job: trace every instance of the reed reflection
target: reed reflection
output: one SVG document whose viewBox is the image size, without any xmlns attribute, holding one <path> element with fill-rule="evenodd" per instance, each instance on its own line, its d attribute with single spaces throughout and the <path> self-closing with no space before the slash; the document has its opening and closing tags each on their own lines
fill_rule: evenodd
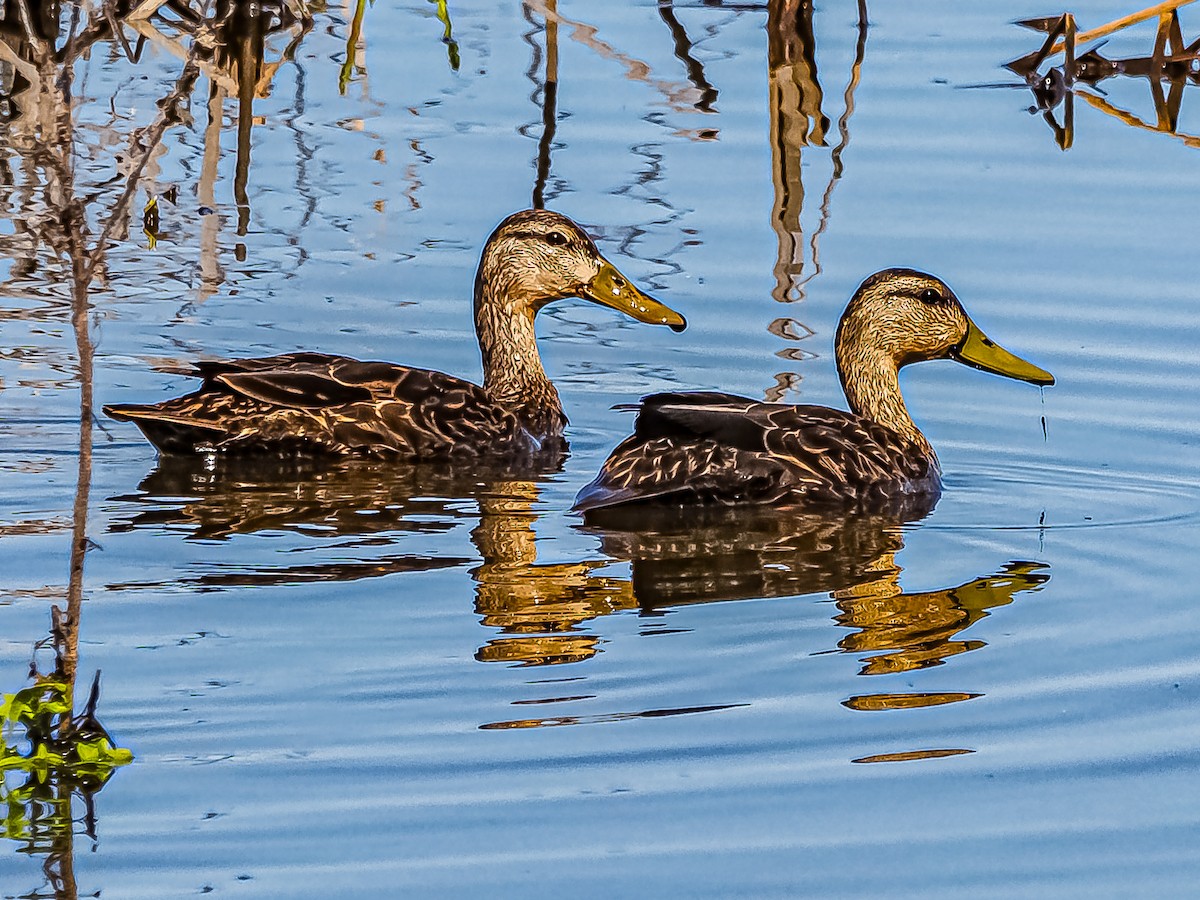
<svg viewBox="0 0 1200 900">
<path fill-rule="evenodd" d="M 114 194 L 105 205 L 92 202 L 106 193 L 87 183 L 87 170 L 80 164 L 79 107 L 74 101 L 75 63 L 97 42 L 118 28 L 111 8 L 72 17 L 69 34 L 62 38 L 58 4 L 45 4 L 36 18 L 25 0 L 8 5 L 5 22 L 17 24 L 0 32 L 0 53 L 21 77 L 12 79 L 7 136 L 21 163 L 21 179 L 8 178 L 5 191 L 17 201 L 14 234 L 25 246 L 27 265 L 13 270 L 13 279 L 25 279 L 44 267 L 70 301 L 55 312 L 70 321 L 71 388 L 78 388 L 75 493 L 70 515 L 66 590 L 49 592 L 64 605 L 51 605 L 51 632 L 36 645 L 29 671 L 31 686 L 4 696 L 0 709 L 3 835 L 21 843 L 24 852 L 44 856 L 43 873 L 54 897 L 73 898 L 78 894 L 74 870 L 75 801 L 85 803 L 84 834 L 96 839 L 96 816 L 92 798 L 131 754 L 114 743 L 96 717 L 100 681 L 97 674 L 82 712 L 75 713 L 86 556 L 92 545 L 88 533 L 93 454 L 94 343 L 90 320 L 93 283 L 107 272 L 108 244 L 126 232 L 131 201 L 167 129 L 187 117 L 181 106 L 199 75 L 191 53 L 171 90 L 158 101 L 159 114 L 151 124 L 123 138 L 137 151 L 127 161 L 123 189 L 104 183 Z M 38 649 L 53 650 L 53 668 L 43 670 Z"/>
<path fill-rule="evenodd" d="M 217 255 L 217 227 L 215 185 L 225 102 L 230 96 L 237 99 L 236 118 L 237 125 L 235 171 L 233 190 L 237 213 L 236 235 L 245 236 L 249 230 L 251 212 L 248 187 L 255 99 L 268 97 L 278 68 L 292 59 L 299 44 L 315 23 L 306 6 L 296 0 L 276 0 L 264 3 L 246 3 L 235 0 L 217 0 L 211 16 L 204 5 L 197 11 L 184 2 L 175 7 L 176 16 L 161 16 L 162 1 L 139 4 L 126 21 L 146 41 L 182 59 L 192 58 L 209 83 L 204 157 L 196 195 L 208 213 L 202 224 L 200 269 L 202 274 L 201 299 L 215 292 L 224 279 Z M 281 34 L 287 43 L 277 58 L 268 59 L 268 38 Z M 235 251 L 239 259 L 245 258 L 245 247 L 239 244 Z M 161 235 L 149 232 L 152 245 Z"/>
<path fill-rule="evenodd" d="M 0 697 L 0 726 L 4 735 L 0 747 L 0 834 L 17 845 L 20 853 L 42 858 L 42 872 L 48 891 L 35 891 L 21 896 L 75 900 L 79 895 L 75 870 L 76 836 L 81 834 L 91 840 L 93 852 L 98 838 L 97 796 L 118 768 L 133 761 L 130 751 L 117 747 L 97 717 L 100 677 L 96 672 L 83 711 L 74 713 L 75 682 L 64 672 L 63 655 L 73 638 L 63 628 L 63 616 L 56 611 L 51 635 L 39 644 L 54 645 L 55 668 L 43 674 L 35 659 L 31 666 L 31 686 Z"/>
<path fill-rule="evenodd" d="M 1031 113 L 1041 112 L 1062 150 L 1071 148 L 1074 138 L 1074 99 L 1077 95 L 1092 107 L 1132 127 L 1172 135 L 1188 146 L 1200 147 L 1200 136 L 1179 133 L 1177 127 L 1185 86 L 1200 83 L 1200 38 L 1185 44 L 1177 10 L 1192 0 L 1175 0 L 1147 8 L 1084 32 L 1079 32 L 1073 13 L 1019 21 L 1019 25 L 1047 34 L 1040 49 L 1006 64 L 1007 68 L 1022 77 L 1036 100 Z M 1154 124 L 1131 111 L 1122 109 L 1097 92 L 1099 81 L 1118 76 L 1147 78 L 1155 114 Z M 1100 52 L 1103 41 L 1080 54 L 1079 45 L 1106 37 L 1157 17 L 1157 27 L 1149 56 L 1109 59 Z M 1043 63 L 1061 52 L 1063 64 L 1039 71 Z M 1005 87 L 1010 85 L 981 85 L 977 87 Z M 1061 121 L 1055 112 L 1062 106 Z M 1085 84 L 1090 90 L 1076 86 Z"/>
<path fill-rule="evenodd" d="M 838 140 L 830 153 L 831 172 L 821 197 L 819 221 L 805 247 L 803 157 L 806 147 L 826 147 L 831 121 L 824 111 L 825 98 L 818 71 L 812 3 L 807 0 L 770 0 L 767 6 L 770 138 L 774 195 L 771 223 L 778 240 L 772 295 L 777 302 L 791 303 L 804 299 L 806 285 L 820 272 L 819 239 L 828 226 L 834 187 L 843 174 L 842 158 L 850 140 L 849 122 L 854 110 L 854 93 L 860 79 L 868 29 L 866 0 L 859 0 L 855 53 L 843 99 L 844 109 L 837 122 Z M 768 331 L 791 344 L 775 352 L 782 360 L 801 361 L 816 356 L 799 344 L 815 332 L 794 316 L 780 316 L 768 325 Z M 769 401 L 781 401 L 790 390 L 797 389 L 802 377 L 798 371 L 779 372 L 764 396 Z M 806 255 L 811 258 L 812 271 L 805 275 Z"/>
<path fill-rule="evenodd" d="M 719 95 L 717 88 L 708 80 L 703 64 L 696 57 L 693 52 L 694 44 L 676 13 L 673 0 L 658 0 L 658 9 L 660 17 L 669 29 L 673 39 L 675 56 L 684 66 L 688 79 L 694 86 L 698 94 L 695 104 L 697 111 L 708 113 L 715 112 L 715 104 Z"/>
<path fill-rule="evenodd" d="M 829 120 L 822 109 L 824 94 L 818 78 L 812 4 L 806 0 L 770 0 L 768 7 L 769 110 L 775 196 L 772 222 L 780 243 L 775 273 L 776 279 L 775 298 L 784 303 L 796 298 L 793 282 L 801 273 L 804 265 L 802 241 L 803 229 L 801 218 L 804 201 L 804 187 L 802 177 L 802 147 L 825 146 Z"/>
<path fill-rule="evenodd" d="M 535 40 L 537 26 L 529 3 L 522 4 L 525 18 L 534 28 L 523 36 L 531 49 L 531 62 L 525 76 L 535 85 L 530 98 L 535 105 L 540 105 L 542 112 L 541 130 L 535 166 L 536 174 L 531 206 L 537 209 L 545 209 L 546 191 L 551 169 L 551 152 L 553 148 L 557 126 L 558 64 L 558 25 L 556 0 L 546 0 L 547 13 L 541 30 L 544 38 L 545 50 L 544 76 L 539 84 L 538 71 L 541 66 L 542 49 Z M 556 184 L 551 189 L 551 199 L 561 193 L 566 185 Z M 522 126 L 521 132 L 526 135 L 531 126 Z"/>
<path fill-rule="evenodd" d="M 523 0 L 522 11 L 530 29 L 522 35 L 530 50 L 530 60 L 525 75 L 533 86 L 529 99 L 540 112 L 540 120 L 524 123 L 518 130 L 525 137 L 538 136 L 531 206 L 541 210 L 569 189 L 568 181 L 552 172 L 552 152 L 566 144 L 558 136 L 559 108 L 559 55 L 560 23 L 568 27 L 572 37 L 606 57 L 613 57 L 616 51 L 594 38 L 594 28 L 564 17 L 559 11 L 557 0 Z M 635 197 L 638 203 L 650 206 L 656 212 L 655 231 L 682 220 L 688 210 L 675 207 L 661 187 L 664 176 L 664 153 L 659 143 L 651 141 L 629 146 L 629 156 L 642 164 L 613 195 Z M 664 252 L 647 253 L 642 241 L 652 229 L 642 225 L 611 226 L 604 228 L 591 224 L 590 229 L 615 242 L 622 254 L 655 264 L 663 274 L 681 274 L 684 268 L 674 258 L 687 244 L 682 242 Z M 667 0 L 660 3 L 660 14 L 671 28 L 676 40 L 676 56 L 690 60 L 690 45 Z M 715 99 L 716 90 L 703 81 L 703 67 L 696 63 L 688 67 L 689 74 L 704 97 Z M 642 81 L 651 68 L 643 62 L 627 58 L 632 72 Z M 694 105 L 694 111 L 713 113 L 710 104 L 701 99 Z M 693 135 L 700 140 L 716 135 L 702 128 Z M 565 120 L 570 114 L 565 110 L 561 115 Z"/>
</svg>

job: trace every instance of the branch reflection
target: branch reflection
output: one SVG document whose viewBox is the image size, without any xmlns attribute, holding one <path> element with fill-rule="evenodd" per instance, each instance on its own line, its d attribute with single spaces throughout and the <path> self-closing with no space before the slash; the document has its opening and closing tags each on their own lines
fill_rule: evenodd
<svg viewBox="0 0 1200 900">
<path fill-rule="evenodd" d="M 1091 106 L 1132 127 L 1174 136 L 1188 146 L 1200 147 L 1200 137 L 1178 132 L 1178 122 L 1185 86 L 1200 83 L 1200 39 L 1185 44 L 1177 9 L 1192 0 L 1179 0 L 1158 5 L 1079 34 L 1072 13 L 1021 21 L 1016 24 L 1048 34 L 1040 49 L 1008 63 L 1005 67 L 1022 77 L 1036 100 L 1031 113 L 1041 112 L 1062 150 L 1071 148 L 1074 137 L 1074 99 L 1077 95 Z M 1095 93 L 1098 82 L 1118 76 L 1147 78 L 1157 121 L 1150 123 Z M 1078 44 L 1106 37 L 1157 16 L 1158 21 L 1152 48 L 1149 56 L 1109 59 L 1100 53 L 1104 41 L 1077 55 Z M 1041 64 L 1061 52 L 1065 56 L 1062 64 L 1040 72 Z M 974 87 L 1001 87 L 1020 86 L 1000 84 Z M 1088 86 L 1091 90 L 1076 87 L 1077 82 Z M 1055 111 L 1062 106 L 1061 122 Z M 1164 93 L 1164 83 L 1171 87 Z"/>
</svg>

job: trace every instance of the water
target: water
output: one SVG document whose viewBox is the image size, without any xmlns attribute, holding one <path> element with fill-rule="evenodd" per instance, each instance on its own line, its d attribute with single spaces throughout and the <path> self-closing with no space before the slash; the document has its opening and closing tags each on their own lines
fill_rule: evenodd
<svg viewBox="0 0 1200 900">
<path fill-rule="evenodd" d="M 162 897 L 209 891 L 261 897 L 570 892 L 578 895 L 1179 894 L 1196 881 L 1197 612 L 1192 585 L 1200 501 L 1191 198 L 1199 189 L 1197 87 L 1185 87 L 1173 135 L 1104 113 L 1103 102 L 1152 126 L 1159 120 L 1146 79 L 1111 79 L 1075 98 L 1073 143 L 1066 151 L 1004 62 L 1037 49 L 1043 37 L 1009 23 L 1053 10 L 1015 4 L 871 6 L 866 28 L 848 5 L 818 5 L 810 36 L 779 36 L 775 4 L 450 4 L 451 45 L 434 3 L 366 7 L 348 69 L 343 66 L 355 8 L 314 9 L 314 26 L 271 33 L 239 155 L 237 77 L 206 68 L 185 104 L 194 122 L 168 128 L 117 226 L 80 327 L 94 353 L 94 403 L 156 400 L 188 389 L 169 369 L 199 357 L 321 349 L 480 376 L 468 302 L 479 246 L 496 221 L 539 195 L 585 224 L 620 268 L 690 318 L 681 336 L 568 300 L 540 318 L 541 351 L 571 418 L 571 454 L 559 469 L 537 474 L 355 464 L 322 471 L 162 465 L 132 427 L 98 419 L 88 479 L 79 676 L 104 671 L 98 719 L 136 757 L 95 794 L 92 834 L 78 793 L 69 836 L 34 854 L 18 830 L 0 848 L 0 895 Z M 843 405 L 830 355 L 836 318 L 859 280 L 884 265 L 913 265 L 944 276 L 988 335 L 1058 376 L 1046 392 L 942 362 L 906 370 L 905 397 L 947 472 L 941 502 L 914 521 L 765 516 L 629 531 L 588 529 L 566 510 L 631 420 L 612 406 L 657 389 L 719 387 L 757 397 Z M 71 532 L 80 519 L 80 371 L 69 270 L 58 260 L 34 121 L 7 62 L 0 314 L 0 673 L 6 693 L 24 687 L 32 650 L 70 590 Z M 74 69 L 75 185 L 94 239 L 116 208 L 138 141 L 183 66 L 160 16 L 133 65 L 113 42 L 99 42 Z M 1115 35 L 1102 51 L 1112 59 L 1149 54 L 1151 23 Z M 542 125 L 547 65 L 558 68 L 552 141 Z M 1083 30 L 1132 11 L 1104 1 L 1080 13 Z M 156 247 L 139 228 L 148 195 L 161 197 Z M 1184 39 L 1195 39 L 1200 16 L 1182 9 Z"/>
</svg>

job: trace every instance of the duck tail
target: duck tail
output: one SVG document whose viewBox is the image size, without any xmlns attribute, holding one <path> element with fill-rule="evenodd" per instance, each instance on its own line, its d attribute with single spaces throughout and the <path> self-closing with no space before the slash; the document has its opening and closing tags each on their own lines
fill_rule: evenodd
<svg viewBox="0 0 1200 900">
<path fill-rule="evenodd" d="M 225 434 L 224 429 L 183 414 L 170 412 L 155 404 L 110 404 L 102 407 L 104 414 L 117 421 L 133 422 L 142 432 L 147 440 L 163 453 L 193 453 L 202 445 L 211 445 Z"/>
</svg>

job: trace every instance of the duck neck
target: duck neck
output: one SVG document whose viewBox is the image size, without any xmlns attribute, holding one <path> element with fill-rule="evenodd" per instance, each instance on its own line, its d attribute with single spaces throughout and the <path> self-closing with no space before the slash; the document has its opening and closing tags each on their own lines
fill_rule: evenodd
<svg viewBox="0 0 1200 900">
<path fill-rule="evenodd" d="M 900 365 L 886 349 L 868 346 L 866 341 L 852 340 L 843 329 L 839 329 L 836 344 L 837 367 L 842 386 L 851 410 L 857 415 L 882 425 L 918 447 L 931 458 L 936 459 L 932 446 L 912 420 L 902 396 L 898 379 Z"/>
<path fill-rule="evenodd" d="M 534 322 L 534 310 L 508 299 L 507 285 L 496 282 L 482 266 L 475 289 L 475 326 L 482 357 L 485 389 L 495 401 L 510 409 L 533 436 L 540 438 L 561 434 L 566 421 L 558 394 L 546 375 L 537 349 Z"/>
</svg>

